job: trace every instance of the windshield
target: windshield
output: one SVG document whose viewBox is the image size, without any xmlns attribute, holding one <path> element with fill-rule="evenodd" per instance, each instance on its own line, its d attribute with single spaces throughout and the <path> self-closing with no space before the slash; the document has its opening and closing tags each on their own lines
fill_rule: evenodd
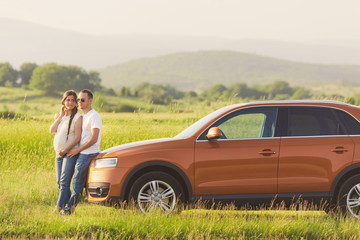
<svg viewBox="0 0 360 240">
<path fill-rule="evenodd" d="M 229 107 L 224 107 L 222 108 L 217 110 L 213 112 L 202 118 L 177 135 L 173 138 L 182 139 L 188 138 L 191 136 L 200 129 L 207 123 L 216 117 L 229 110 Z"/>
</svg>

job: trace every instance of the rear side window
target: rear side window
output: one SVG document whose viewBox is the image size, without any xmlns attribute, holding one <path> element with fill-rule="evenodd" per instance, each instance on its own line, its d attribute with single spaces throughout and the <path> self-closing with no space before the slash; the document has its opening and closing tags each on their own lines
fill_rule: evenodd
<svg viewBox="0 0 360 240">
<path fill-rule="evenodd" d="M 349 135 L 360 135 L 360 123 L 353 117 L 347 113 L 343 111 L 339 110 L 336 110 L 336 112 L 340 120 L 343 124 L 347 131 Z"/>
<path fill-rule="evenodd" d="M 287 136 L 310 136 L 333 135 L 344 135 L 345 133 L 341 125 L 337 119 L 335 115 L 331 109 L 322 107 L 289 107 L 288 112 L 288 127 Z"/>
</svg>

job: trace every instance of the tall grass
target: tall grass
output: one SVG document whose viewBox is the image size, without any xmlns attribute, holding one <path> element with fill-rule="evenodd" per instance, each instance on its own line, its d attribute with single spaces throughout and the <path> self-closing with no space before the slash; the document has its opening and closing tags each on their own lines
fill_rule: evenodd
<svg viewBox="0 0 360 240">
<path fill-rule="evenodd" d="M 48 128 L 52 121 L 51 115 L 36 119 L 18 119 L 10 120 L 0 119 L 0 238 L 77 238 L 100 239 L 302 239 L 360 239 L 360 222 L 356 219 L 349 217 L 344 218 L 317 210 L 311 206 L 304 205 L 301 211 L 284 210 L 281 206 L 270 209 L 253 211 L 237 210 L 232 206 L 225 206 L 223 210 L 215 207 L 209 210 L 203 209 L 202 205 L 188 206 L 178 206 L 174 213 L 166 216 L 157 213 L 145 215 L 134 207 L 123 205 L 112 207 L 87 203 L 83 198 L 76 210 L 75 214 L 63 217 L 52 213 L 58 194 L 57 186 L 55 182 L 54 161 L 54 151 L 52 145 L 53 136 L 48 133 Z M 153 138 L 173 136 L 207 113 L 201 112 L 196 114 L 101 114 L 103 121 L 103 129 L 101 149 L 124 143 Z"/>
</svg>

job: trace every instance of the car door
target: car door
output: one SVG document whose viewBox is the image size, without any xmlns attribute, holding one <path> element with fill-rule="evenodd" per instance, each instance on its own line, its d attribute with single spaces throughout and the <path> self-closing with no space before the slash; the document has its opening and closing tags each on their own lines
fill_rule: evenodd
<svg viewBox="0 0 360 240">
<path fill-rule="evenodd" d="M 229 114 L 216 122 L 205 131 L 197 140 L 195 146 L 195 195 L 240 194 L 276 193 L 277 187 L 277 174 L 280 137 L 274 137 L 277 115 L 277 107 L 255 107 L 237 111 Z M 217 140 L 207 140 L 205 136 L 208 130 L 214 126 L 218 126 L 222 133 L 222 138 Z"/>
<path fill-rule="evenodd" d="M 279 110 L 287 116 L 287 124 L 284 124 L 284 135 L 281 139 L 280 148 L 279 166 L 278 189 L 278 193 L 325 193 L 330 191 L 331 184 L 337 173 L 347 165 L 351 163 L 354 151 L 354 143 L 348 135 L 336 114 L 336 110 L 324 107 L 304 106 L 292 106 Z"/>
</svg>

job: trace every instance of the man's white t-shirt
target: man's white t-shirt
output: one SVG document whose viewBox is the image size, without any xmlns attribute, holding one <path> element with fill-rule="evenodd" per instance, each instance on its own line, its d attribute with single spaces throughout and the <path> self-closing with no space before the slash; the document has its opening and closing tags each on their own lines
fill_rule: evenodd
<svg viewBox="0 0 360 240">
<path fill-rule="evenodd" d="M 99 153 L 100 151 L 99 144 L 100 144 L 102 129 L 102 121 L 100 115 L 93 109 L 88 112 L 89 113 L 83 114 L 82 134 L 81 137 L 80 145 L 82 145 L 91 139 L 91 131 L 94 127 L 99 129 L 99 135 L 96 143 L 88 148 L 80 152 L 82 154 L 88 154 Z"/>
</svg>

